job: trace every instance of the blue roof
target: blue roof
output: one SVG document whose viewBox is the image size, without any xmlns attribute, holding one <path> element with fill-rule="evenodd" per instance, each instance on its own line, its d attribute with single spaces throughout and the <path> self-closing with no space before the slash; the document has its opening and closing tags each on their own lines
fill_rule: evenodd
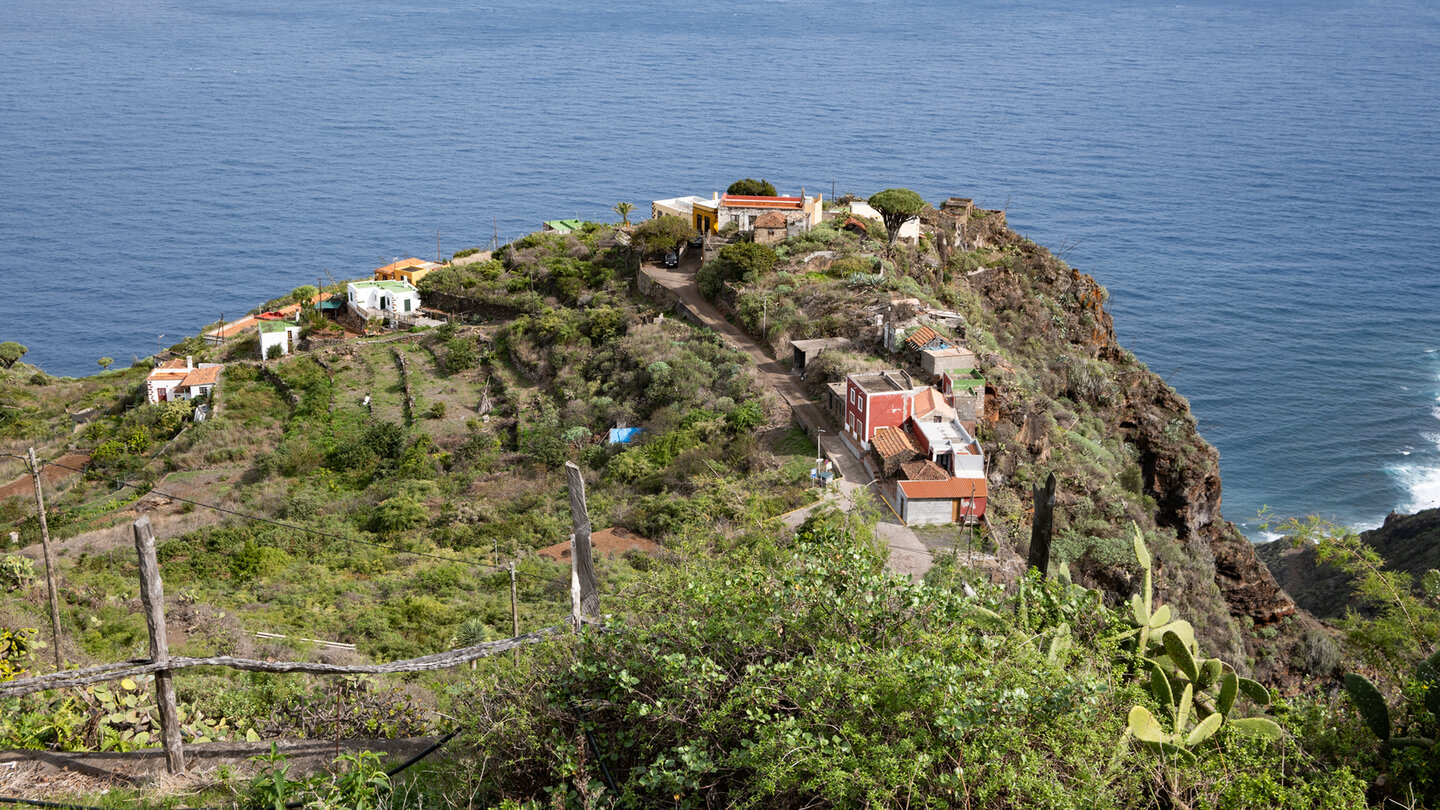
<svg viewBox="0 0 1440 810">
<path fill-rule="evenodd" d="M 608 444 L 626 444 L 631 442 L 642 432 L 642 428 L 616 428 L 609 431 Z"/>
</svg>

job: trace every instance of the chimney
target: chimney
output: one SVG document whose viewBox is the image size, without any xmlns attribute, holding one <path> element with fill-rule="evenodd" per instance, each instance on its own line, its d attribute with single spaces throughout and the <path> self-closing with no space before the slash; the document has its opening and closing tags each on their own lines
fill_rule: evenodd
<svg viewBox="0 0 1440 810">
<path fill-rule="evenodd" d="M 719 197 L 719 193 L 717 190 L 716 192 L 712 192 L 712 201 L 718 201 Z"/>
<path fill-rule="evenodd" d="M 188 355 L 186 357 L 186 370 L 193 370 L 193 361 L 192 356 Z"/>
</svg>

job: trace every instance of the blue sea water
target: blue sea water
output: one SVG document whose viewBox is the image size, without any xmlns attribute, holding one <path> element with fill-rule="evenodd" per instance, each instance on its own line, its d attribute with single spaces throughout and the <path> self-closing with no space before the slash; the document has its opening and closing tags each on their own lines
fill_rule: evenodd
<svg viewBox="0 0 1440 810">
<path fill-rule="evenodd" d="M 1120 339 L 1190 399 L 1204 435 L 1220 449 L 1227 515 L 1258 537 L 1254 516 L 1263 503 L 1283 514 L 1321 513 L 1352 525 L 1374 525 L 1389 511 L 1440 505 L 1440 277 L 1436 271 L 1440 234 L 1440 10 L 1424 2 L 1025 2 L 994 4 L 734 0 L 719 4 L 618 0 L 604 4 L 438 0 L 9 0 L 0 35 L 0 275 L 9 294 L 0 317 L 0 338 L 25 342 L 32 360 L 54 373 L 87 374 L 102 354 L 125 362 L 265 300 L 323 274 L 354 278 L 395 257 L 454 250 L 531 230 L 550 217 L 608 218 L 611 204 L 718 190 L 739 176 L 767 176 L 785 191 L 870 192 L 898 183 L 935 200 L 954 194 L 1008 210 L 1011 224 L 1107 285 Z"/>
</svg>

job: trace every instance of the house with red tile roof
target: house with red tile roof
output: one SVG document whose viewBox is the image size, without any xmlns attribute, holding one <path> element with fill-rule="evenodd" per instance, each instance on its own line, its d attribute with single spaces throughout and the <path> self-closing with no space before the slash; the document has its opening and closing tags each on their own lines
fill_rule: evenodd
<svg viewBox="0 0 1440 810">
<path fill-rule="evenodd" d="M 907 525 L 927 525 L 974 522 L 983 518 L 988 498 L 988 487 L 985 478 L 951 478 L 944 480 L 906 480 L 897 483 L 898 514 Z"/>
<path fill-rule="evenodd" d="M 194 364 L 191 356 L 176 358 L 156 366 L 146 378 L 146 402 L 154 403 L 185 399 L 193 399 L 209 395 L 217 383 L 223 365 L 210 363 Z"/>
</svg>

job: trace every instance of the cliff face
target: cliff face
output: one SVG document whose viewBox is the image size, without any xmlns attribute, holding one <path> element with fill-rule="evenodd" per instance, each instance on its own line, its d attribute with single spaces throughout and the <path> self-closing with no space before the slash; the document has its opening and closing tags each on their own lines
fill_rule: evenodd
<svg viewBox="0 0 1440 810">
<path fill-rule="evenodd" d="M 1000 250 L 1000 260 L 965 276 L 962 283 L 979 298 L 971 319 L 992 335 L 998 350 L 986 378 L 992 380 L 997 405 L 988 438 L 996 461 L 992 484 L 1012 488 L 1016 501 L 1027 506 L 1033 467 L 1068 467 L 1072 474 L 1061 473 L 1060 512 L 1070 511 L 1069 526 L 1056 526 L 1067 533 L 1080 577 L 1121 598 L 1138 587 L 1128 560 L 1117 558 L 1096 535 L 1103 521 L 1111 532 L 1131 519 L 1154 538 L 1160 563 L 1158 588 L 1196 627 L 1208 650 L 1249 667 L 1257 676 L 1282 684 L 1297 678 L 1288 650 L 1308 629 L 1319 627 L 1282 589 L 1243 534 L 1221 516 L 1222 491 L 1217 451 L 1198 434 L 1186 400 L 1117 343 L 1110 314 L 1103 309 L 1108 294 L 1092 277 L 1069 268 L 1044 249 L 1001 227 L 986 235 Z M 1144 507 L 1115 505 L 1117 490 L 1106 478 L 1119 479 Z M 1263 640 L 1254 631 L 1258 628 L 1275 628 Z M 1088 425 L 1088 439 L 1077 434 Z"/>
<path fill-rule="evenodd" d="M 1313 548 L 1293 548 L 1286 540 L 1257 546 L 1257 552 L 1285 590 L 1292 595 L 1302 608 L 1320 617 L 1337 618 L 1344 615 L 1348 607 L 1359 607 L 1352 598 L 1353 581 L 1349 576 L 1331 566 L 1317 566 Z M 1389 514 L 1381 527 L 1361 533 L 1360 538 L 1378 552 L 1390 569 L 1408 573 L 1417 579 L 1430 569 L 1440 569 L 1440 509 L 1430 509 L 1411 515 Z"/>
</svg>

